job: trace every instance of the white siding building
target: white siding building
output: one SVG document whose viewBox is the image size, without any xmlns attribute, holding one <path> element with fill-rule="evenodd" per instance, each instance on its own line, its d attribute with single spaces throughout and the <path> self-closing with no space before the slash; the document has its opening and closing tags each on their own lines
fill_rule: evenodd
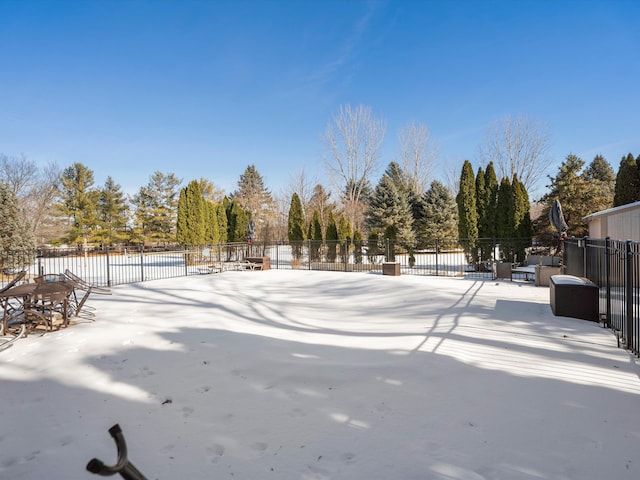
<svg viewBox="0 0 640 480">
<path fill-rule="evenodd" d="M 589 233 L 589 237 L 598 238 L 604 238 L 609 237 L 614 240 L 631 240 L 636 242 L 640 242 L 640 201 L 594 213 L 583 218 L 588 223 Z"/>
</svg>

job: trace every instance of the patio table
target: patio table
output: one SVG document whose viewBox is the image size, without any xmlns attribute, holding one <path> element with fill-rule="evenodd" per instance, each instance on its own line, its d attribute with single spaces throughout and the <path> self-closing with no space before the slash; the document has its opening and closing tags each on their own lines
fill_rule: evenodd
<svg viewBox="0 0 640 480">
<path fill-rule="evenodd" d="M 54 303 L 59 300 L 62 304 L 62 313 L 63 326 L 67 326 L 69 322 L 69 317 L 68 313 L 69 305 L 69 297 L 75 288 L 69 282 L 57 280 L 59 281 L 47 281 L 18 285 L 0 293 L 0 301 L 2 302 L 3 314 L 3 322 L 6 322 L 7 314 L 17 310 L 28 308 L 42 312 L 55 307 Z"/>
</svg>

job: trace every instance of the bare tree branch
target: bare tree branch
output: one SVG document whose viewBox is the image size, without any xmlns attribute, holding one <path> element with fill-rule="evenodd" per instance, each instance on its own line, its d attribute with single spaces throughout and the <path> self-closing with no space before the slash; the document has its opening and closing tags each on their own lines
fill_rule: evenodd
<svg viewBox="0 0 640 480">
<path fill-rule="evenodd" d="M 324 160 L 330 180 L 338 192 L 342 192 L 345 212 L 353 226 L 357 228 L 362 223 L 358 207 L 364 189 L 371 175 L 378 167 L 379 152 L 386 130 L 385 122 L 380 118 L 374 116 L 370 107 L 360 105 L 354 108 L 348 105 L 341 105 L 329 124 L 324 138 L 325 142 L 326 154 Z"/>
<path fill-rule="evenodd" d="M 420 195 L 426 191 L 429 185 L 429 180 L 439 153 L 439 146 L 426 126 L 422 124 L 411 123 L 406 126 L 398 134 L 400 146 L 399 163 L 406 177 L 409 181 L 409 187 L 416 193 Z"/>
<path fill-rule="evenodd" d="M 549 154 L 550 148 L 550 134 L 547 127 L 526 116 L 520 115 L 515 117 L 507 116 L 497 121 L 488 129 L 485 144 L 479 147 L 479 157 L 486 166 L 492 160 L 499 176 L 511 178 L 515 173 L 528 191 L 534 189 L 541 178 L 545 177 L 552 160 Z"/>
</svg>

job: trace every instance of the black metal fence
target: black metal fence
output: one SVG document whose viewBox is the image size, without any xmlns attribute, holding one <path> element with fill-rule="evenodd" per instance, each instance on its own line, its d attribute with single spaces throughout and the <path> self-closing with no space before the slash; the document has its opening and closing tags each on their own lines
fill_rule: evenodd
<svg viewBox="0 0 640 480">
<path fill-rule="evenodd" d="M 616 332 L 624 345 L 636 355 L 640 355 L 640 243 L 607 239 L 584 238 L 568 238 L 564 243 L 564 257 L 565 273 L 587 278 L 599 286 L 599 313 L 605 324 Z"/>
<path fill-rule="evenodd" d="M 170 246 L 153 249 L 141 246 L 98 249 L 60 248 L 43 249 L 22 258 L 6 253 L 2 254 L 4 282 L 9 278 L 12 271 L 25 269 L 33 276 L 49 273 L 60 273 L 68 269 L 90 282 L 100 286 L 108 286 L 211 272 L 207 267 L 215 263 L 223 264 L 237 262 L 248 257 L 270 257 L 271 268 L 358 272 L 381 272 L 383 263 L 394 262 L 399 263 L 402 274 L 451 276 L 493 279 L 493 265 L 499 261 L 517 261 L 523 258 L 525 250 L 532 248 L 531 239 L 428 239 L 410 242 L 385 240 L 377 242 L 326 242 L 306 241 L 298 243 L 283 242 L 265 243 L 236 243 L 195 246 Z"/>
</svg>

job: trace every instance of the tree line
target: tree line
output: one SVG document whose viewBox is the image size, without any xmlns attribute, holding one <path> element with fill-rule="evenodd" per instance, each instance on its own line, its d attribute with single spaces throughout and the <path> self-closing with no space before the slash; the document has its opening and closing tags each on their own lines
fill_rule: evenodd
<svg viewBox="0 0 640 480">
<path fill-rule="evenodd" d="M 481 150 L 476 174 L 470 161 L 465 161 L 458 177 L 450 177 L 447 185 L 431 178 L 438 147 L 425 125 L 409 124 L 398 133 L 400 150 L 374 185 L 373 180 L 386 127 L 383 119 L 375 116 L 369 107 L 344 105 L 329 121 L 324 138 L 324 159 L 330 186 L 308 179 L 303 171 L 292 174 L 289 190 L 274 196 L 253 164 L 240 175 L 236 191 L 226 195 L 204 177 L 189 181 L 185 187 L 174 173 L 153 172 L 147 184 L 129 198 L 110 176 L 102 186 L 96 186 L 92 170 L 79 162 L 60 170 L 54 165 L 39 167 L 27 158 L 0 155 L 0 181 L 5 220 L 0 237 L 0 248 L 5 250 L 14 245 L 53 244 L 107 246 L 122 244 L 184 244 L 282 240 L 336 243 L 368 241 L 372 245 L 390 238 L 420 248 L 419 240 L 430 238 L 456 238 L 528 237 L 553 233 L 548 221 L 548 210 L 555 199 L 561 200 L 570 235 L 581 236 L 588 232 L 582 218 L 593 212 L 640 200 L 640 156 L 623 156 L 616 176 L 605 158 L 597 155 L 585 169 L 585 162 L 571 153 L 562 163 L 555 176 L 548 176 L 547 192 L 536 202 L 530 203 L 527 191 L 535 185 L 548 162 L 548 135 L 540 125 L 522 116 L 505 118 L 493 125 Z M 329 259 L 341 253 L 328 251 Z"/>
</svg>

